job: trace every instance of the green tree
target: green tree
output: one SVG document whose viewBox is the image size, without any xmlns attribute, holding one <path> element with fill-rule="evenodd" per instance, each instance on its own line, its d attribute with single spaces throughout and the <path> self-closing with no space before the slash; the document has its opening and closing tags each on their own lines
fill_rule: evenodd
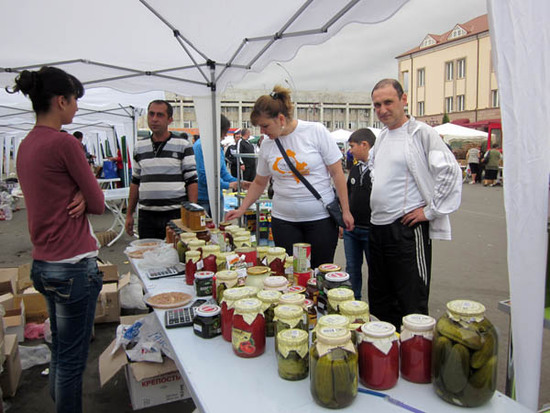
<svg viewBox="0 0 550 413">
<path fill-rule="evenodd" d="M 450 120 L 447 113 L 445 112 L 443 116 L 442 123 L 442 124 L 449 123 L 450 121 Z"/>
</svg>

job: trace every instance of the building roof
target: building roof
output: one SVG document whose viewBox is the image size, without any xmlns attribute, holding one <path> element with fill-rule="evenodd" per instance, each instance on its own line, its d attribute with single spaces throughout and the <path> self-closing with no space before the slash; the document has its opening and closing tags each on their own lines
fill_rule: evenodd
<svg viewBox="0 0 550 413">
<path fill-rule="evenodd" d="M 397 56 L 398 58 L 421 51 L 427 50 L 443 44 L 446 44 L 485 32 L 489 32 L 488 17 L 486 13 L 485 15 L 479 16 L 465 23 L 458 23 L 450 30 L 442 34 L 427 34 L 422 41 L 420 45 Z M 450 36 L 456 28 L 464 29 L 464 34 L 456 37 Z M 428 46 L 422 47 L 422 44 L 428 37 L 433 39 L 434 43 Z"/>
</svg>

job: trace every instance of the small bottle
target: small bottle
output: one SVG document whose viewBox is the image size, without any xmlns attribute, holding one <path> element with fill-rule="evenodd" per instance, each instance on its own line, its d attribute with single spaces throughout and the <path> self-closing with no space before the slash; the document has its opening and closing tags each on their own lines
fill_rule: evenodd
<svg viewBox="0 0 550 413">
<path fill-rule="evenodd" d="M 278 347 L 276 352 L 277 356 L 279 376 L 284 379 L 293 381 L 305 379 L 308 375 L 309 357 L 309 349 L 308 345 L 309 335 L 305 331 L 298 329 L 288 329 L 279 333 L 277 337 Z"/>
<path fill-rule="evenodd" d="M 328 314 L 335 314 L 340 312 L 339 307 L 343 302 L 350 301 L 354 300 L 354 295 L 353 290 L 343 287 L 342 287 L 332 289 L 327 292 L 327 303 L 328 301 L 327 310 Z"/>
<path fill-rule="evenodd" d="M 257 296 L 262 302 L 262 310 L 264 313 L 266 324 L 266 337 L 274 337 L 275 333 L 274 311 L 275 307 L 279 305 L 279 299 L 281 295 L 281 292 L 275 291 L 262 290 L 258 292 Z"/>
<path fill-rule="evenodd" d="M 432 345 L 435 322 L 435 318 L 421 314 L 411 314 L 403 317 L 403 325 L 400 336 L 400 366 L 401 376 L 407 380 L 416 383 L 431 383 Z"/>
<path fill-rule="evenodd" d="M 248 358 L 256 357 L 264 353 L 265 349 L 266 334 L 265 327 L 265 319 L 261 310 L 262 302 L 256 298 L 247 298 L 238 300 L 235 304 L 235 310 L 233 318 L 232 335 L 232 344 L 234 353 L 239 357 Z"/>
<path fill-rule="evenodd" d="M 398 340 L 395 328 L 392 324 L 385 322 L 369 322 L 362 325 L 362 340 L 359 346 L 359 374 L 361 382 L 364 386 L 377 390 L 385 390 L 394 387 L 397 382 L 399 375 L 399 357 Z"/>
<path fill-rule="evenodd" d="M 204 304 L 197 308 L 193 322 L 193 332 L 200 337 L 207 339 L 213 338 L 221 334 L 221 319 L 220 314 L 221 310 L 219 306 L 207 304 Z"/>
</svg>

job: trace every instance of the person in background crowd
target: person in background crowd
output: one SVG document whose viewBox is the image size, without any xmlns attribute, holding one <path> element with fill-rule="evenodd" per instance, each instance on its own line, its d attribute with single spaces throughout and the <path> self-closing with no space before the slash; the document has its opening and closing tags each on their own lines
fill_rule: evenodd
<svg viewBox="0 0 550 413">
<path fill-rule="evenodd" d="M 376 138 L 374 134 L 370 129 L 364 128 L 353 132 L 348 141 L 352 155 L 357 162 L 350 170 L 347 183 L 350 210 L 354 220 L 354 227 L 352 231 L 344 230 L 343 234 L 346 263 L 346 270 L 349 274 L 356 300 L 361 300 L 362 288 L 362 276 L 363 254 L 368 264 L 369 260 L 369 233 L 371 213 L 370 208 L 371 177 L 367 165 L 369 151 L 374 145 Z"/>
<path fill-rule="evenodd" d="M 248 157 L 242 157 L 241 159 L 242 163 L 241 167 L 242 173 L 242 179 L 249 182 L 253 181 L 255 177 L 256 173 L 256 159 Z M 250 130 L 245 128 L 241 132 L 241 139 L 237 145 L 237 152 L 240 154 L 255 154 L 254 146 L 248 141 L 250 137 Z"/>
<path fill-rule="evenodd" d="M 470 168 L 471 174 L 471 180 L 469 184 L 475 184 L 477 177 L 478 172 L 479 174 L 480 156 L 480 147 L 473 147 L 468 150 L 466 156 L 466 160 Z"/>
<path fill-rule="evenodd" d="M 78 131 L 74 131 L 73 135 L 80 143 L 85 154 L 87 160 L 89 164 L 93 166 L 94 162 L 95 156 L 89 153 L 86 147 L 83 143 L 83 136 L 82 132 Z"/>
<path fill-rule="evenodd" d="M 173 120 L 173 109 L 170 103 L 164 100 L 155 100 L 148 105 L 147 120 L 153 135 L 138 140 L 135 148 L 132 180 L 130 187 L 128 205 L 125 225 L 127 234 L 134 235 L 134 219 L 133 215 L 139 202 L 139 208 L 138 231 L 140 238 L 150 238 L 165 239 L 166 224 L 171 220 L 181 218 L 181 203 L 188 200 L 193 202 L 197 202 L 197 176 L 193 149 L 191 145 L 186 139 L 174 135 L 167 129 Z"/>
<path fill-rule="evenodd" d="M 241 129 L 234 131 L 234 144 L 227 147 L 225 154 L 225 157 L 230 166 L 231 175 L 235 178 L 237 178 L 238 174 L 237 170 L 239 166 L 244 171 L 244 164 L 235 156 L 238 152 L 238 145 L 241 139 Z"/>
<path fill-rule="evenodd" d="M 239 208 L 227 214 L 226 219 L 231 220 L 242 216 L 264 191 L 271 176 L 273 180 L 274 192 L 272 212 L 272 229 L 275 245 L 285 248 L 288 254 L 292 254 L 293 243 L 310 243 L 312 252 L 311 267 L 315 268 L 324 263 L 333 261 L 338 238 L 338 228 L 324 206 L 291 171 L 283 157 L 275 141 L 279 140 L 288 156 L 295 166 L 321 195 L 325 204 L 332 202 L 335 196 L 331 181 L 333 179 L 341 204 L 346 229 L 353 230 L 353 218 L 350 212 L 345 178 L 341 166 L 341 152 L 328 131 L 321 123 L 298 120 L 293 118 L 293 107 L 289 90 L 276 85 L 271 94 L 262 96 L 256 101 L 251 116 L 252 125 L 260 125 L 261 131 L 269 137 L 261 145 L 256 176 Z"/>
<path fill-rule="evenodd" d="M 497 179 L 500 166 L 500 160 L 502 159 L 502 155 L 498 149 L 498 144 L 494 143 L 492 146 L 491 150 L 487 151 L 484 156 L 485 162 L 485 175 L 483 183 L 483 187 L 488 185 L 492 187 L 497 185 L 496 181 Z"/>
<path fill-rule="evenodd" d="M 433 128 L 406 115 L 407 97 L 398 81 L 385 78 L 376 84 L 371 94 L 374 108 L 379 120 L 386 126 L 381 132 L 369 156 L 369 167 L 373 181 L 371 196 L 371 226 L 369 236 L 370 259 L 369 266 L 368 293 L 370 309 L 380 320 L 390 322 L 399 330 L 403 316 L 413 313 L 428 314 L 428 303 L 431 272 L 431 239 L 452 239 L 449 214 L 457 210 L 461 200 L 462 178 L 461 170 L 454 156 Z"/>
<path fill-rule="evenodd" d="M 58 413 L 82 413 L 82 379 L 86 364 L 97 301 L 103 282 L 103 277 L 97 266 L 98 244 L 86 214 L 102 214 L 105 208 L 103 194 L 90 168 L 81 144 L 59 130 L 62 125 L 71 123 L 74 115 L 78 109 L 77 100 L 83 96 L 84 89 L 80 81 L 73 76 L 57 68 L 43 67 L 38 71 L 23 70 L 16 79 L 15 84 L 10 93 L 21 92 L 31 99 L 36 118 L 36 125 L 21 143 L 17 158 L 17 172 L 25 198 L 30 236 L 33 244 L 31 278 L 35 287 L 46 299 L 52 336 L 49 376 L 50 392 Z"/>
</svg>

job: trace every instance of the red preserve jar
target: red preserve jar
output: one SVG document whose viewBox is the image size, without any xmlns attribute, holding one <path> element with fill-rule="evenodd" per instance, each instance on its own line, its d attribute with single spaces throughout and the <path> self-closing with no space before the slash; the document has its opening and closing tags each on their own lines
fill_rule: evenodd
<svg viewBox="0 0 550 413">
<path fill-rule="evenodd" d="M 271 269 L 272 275 L 279 276 L 285 276 L 285 268 L 286 250 L 281 247 L 272 247 L 268 249 L 266 259 L 267 257 L 267 264 Z"/>
<path fill-rule="evenodd" d="M 397 382 L 399 375 L 399 353 L 397 337 L 395 333 L 395 327 L 389 323 L 383 322 L 370 322 L 364 324 L 361 328 L 362 331 L 361 342 L 359 346 L 359 374 L 361 383 L 365 386 L 377 390 L 383 390 L 392 388 Z"/>
<path fill-rule="evenodd" d="M 265 349 L 266 335 L 265 319 L 261 309 L 262 303 L 258 298 L 246 298 L 238 300 L 235 304 L 235 310 L 233 318 L 232 336 L 231 338 L 234 352 L 238 357 L 249 358 L 256 357 L 264 353 Z"/>
<path fill-rule="evenodd" d="M 204 245 L 202 248 L 203 270 L 206 271 L 217 272 L 217 255 L 220 251 L 219 245 Z"/>
<path fill-rule="evenodd" d="M 190 250 L 185 253 L 185 277 L 187 285 L 193 285 L 194 283 L 195 272 L 199 269 L 200 264 L 199 263 L 201 259 L 201 251 L 192 251 Z"/>
<path fill-rule="evenodd" d="M 248 291 L 240 287 L 236 287 L 234 288 L 230 288 L 224 291 L 223 297 L 221 301 L 221 328 L 222 336 L 226 341 L 231 342 L 231 336 L 232 326 L 234 311 L 234 306 L 236 301 L 248 296 Z"/>
<path fill-rule="evenodd" d="M 432 343 L 435 323 L 435 319 L 429 316 L 420 314 L 411 314 L 403 317 L 403 326 L 400 338 L 400 344 L 401 376 L 407 380 L 416 383 L 431 383 L 431 377 Z"/>
</svg>

